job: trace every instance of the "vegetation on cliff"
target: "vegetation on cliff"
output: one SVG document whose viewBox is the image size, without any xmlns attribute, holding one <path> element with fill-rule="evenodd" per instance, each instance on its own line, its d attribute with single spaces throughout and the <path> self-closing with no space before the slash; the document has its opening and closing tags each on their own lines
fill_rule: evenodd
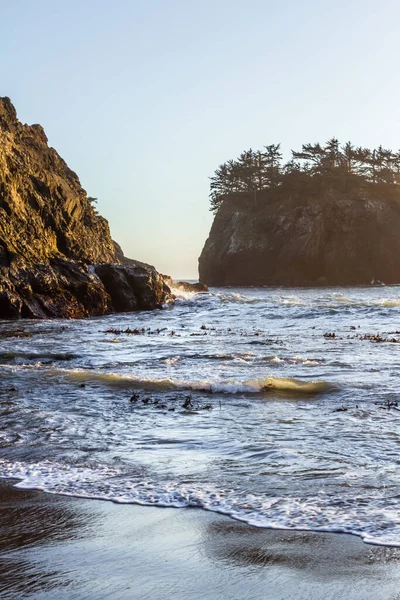
<svg viewBox="0 0 400 600">
<path fill-rule="evenodd" d="M 210 233 L 199 259 L 200 281 L 212 286 L 283 285 L 293 286 L 369 284 L 377 279 L 386 283 L 400 283 L 400 154 L 380 147 L 375 150 L 355 148 L 350 142 L 342 147 L 334 137 L 323 146 L 319 144 L 305 144 L 300 151 L 293 152 L 291 161 L 283 165 L 280 145 L 267 146 L 262 152 L 246 151 L 235 161 L 229 161 L 217 169 L 211 180 L 211 209 L 216 213 Z"/>
<path fill-rule="evenodd" d="M 218 167 L 211 178 L 210 189 L 211 211 L 217 211 L 224 200 L 253 200 L 255 204 L 270 196 L 264 192 L 282 187 L 286 194 L 292 188 L 314 189 L 332 187 L 340 189 L 353 189 L 358 187 L 378 185 L 385 186 L 389 193 L 397 190 L 400 183 L 400 151 L 394 152 L 381 146 L 373 150 L 354 146 L 350 141 L 341 146 L 337 138 L 332 138 L 325 145 L 308 143 L 302 146 L 302 151 L 292 151 L 292 159 L 283 164 L 280 143 L 267 146 L 261 151 L 246 150 L 235 160 L 229 160 Z"/>
</svg>

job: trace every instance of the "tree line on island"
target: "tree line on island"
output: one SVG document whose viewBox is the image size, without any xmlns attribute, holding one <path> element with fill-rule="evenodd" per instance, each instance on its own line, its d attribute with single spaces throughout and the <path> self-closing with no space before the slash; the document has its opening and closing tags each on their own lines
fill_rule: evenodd
<svg viewBox="0 0 400 600">
<path fill-rule="evenodd" d="M 242 152 L 236 160 L 229 160 L 218 167 L 210 179 L 210 210 L 217 211 L 224 200 L 234 198 L 253 196 L 256 200 L 258 192 L 286 185 L 293 186 L 312 180 L 326 183 L 333 185 L 339 182 L 357 184 L 364 183 L 394 186 L 400 185 L 400 150 L 395 153 L 380 146 L 376 149 L 356 147 L 350 142 L 342 146 L 336 138 L 332 138 L 324 146 L 319 143 L 302 145 L 301 151 L 292 151 L 292 159 L 283 164 L 280 144 L 265 145 L 261 151 L 249 150 Z"/>
</svg>

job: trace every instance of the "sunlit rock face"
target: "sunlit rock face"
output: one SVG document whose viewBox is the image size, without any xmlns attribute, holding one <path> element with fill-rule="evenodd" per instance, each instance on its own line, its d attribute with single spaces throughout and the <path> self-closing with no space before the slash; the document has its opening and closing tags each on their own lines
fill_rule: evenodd
<svg viewBox="0 0 400 600">
<path fill-rule="evenodd" d="M 216 214 L 210 233 L 199 259 L 199 280 L 211 286 L 283 285 L 288 286 L 348 285 L 367 284 L 373 282 L 400 283 L 400 195 L 394 187 L 365 185 L 348 191 L 327 186 L 321 190 L 295 190 L 266 195 L 256 202 L 225 200 Z"/>
<path fill-rule="evenodd" d="M 96 212 L 77 176 L 53 148 L 48 146 L 46 134 L 40 125 L 25 125 L 18 121 L 16 111 L 9 98 L 0 98 L 0 318 L 39 317 L 80 317 L 121 310 L 152 309 L 160 306 L 169 296 L 169 289 L 153 267 L 134 263 L 120 267 L 122 251 L 117 252 L 110 235 L 108 222 Z M 115 285 L 117 277 L 110 274 L 116 271 L 123 286 L 123 301 L 119 297 Z M 100 272 L 90 265 L 99 265 L 103 266 Z"/>
</svg>

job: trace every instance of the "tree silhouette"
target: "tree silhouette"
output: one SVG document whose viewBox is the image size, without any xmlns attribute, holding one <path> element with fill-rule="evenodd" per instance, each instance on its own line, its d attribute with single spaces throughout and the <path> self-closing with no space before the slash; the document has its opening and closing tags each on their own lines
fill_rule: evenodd
<svg viewBox="0 0 400 600">
<path fill-rule="evenodd" d="M 371 150 L 363 147 L 355 147 L 350 141 L 341 147 L 338 138 L 333 137 L 323 145 L 319 143 L 304 143 L 300 151 L 292 150 L 292 159 L 282 165 L 282 154 L 280 144 L 265 145 L 262 150 L 255 151 L 251 148 L 241 153 L 237 160 L 231 159 L 219 166 L 210 179 L 210 210 L 217 211 L 223 202 L 235 199 L 246 198 L 253 200 L 257 204 L 260 198 L 264 199 L 268 197 L 264 192 L 283 185 L 297 185 L 317 178 L 321 185 L 332 186 L 348 182 L 352 185 L 383 185 L 396 186 L 400 185 L 400 150 L 395 153 L 381 145 L 376 149 Z"/>
<path fill-rule="evenodd" d="M 308 171 L 313 174 L 321 174 L 324 156 L 324 150 L 319 143 L 313 144 L 308 143 L 303 145 L 301 151 L 292 151 L 292 156 L 294 160 L 301 161 L 305 161 L 299 164 L 306 166 L 305 167 Z"/>
</svg>

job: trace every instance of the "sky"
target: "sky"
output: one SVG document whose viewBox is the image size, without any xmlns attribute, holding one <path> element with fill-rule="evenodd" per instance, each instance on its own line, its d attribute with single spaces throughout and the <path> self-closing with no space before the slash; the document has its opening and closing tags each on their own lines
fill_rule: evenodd
<svg viewBox="0 0 400 600">
<path fill-rule="evenodd" d="M 248 148 L 259 149 L 268 144 L 281 143 L 286 157 L 305 142 L 324 142 L 335 135 L 343 142 L 350 140 L 356 145 L 400 149 L 400 96 L 399 39 L 400 3 L 396 0 L 274 0 L 201 0 L 69 0 L 63 3 L 52 0 L 0 0 L 0 96 L 10 96 L 22 122 L 42 124 L 52 145 L 78 175 L 89 196 L 98 198 L 98 211 L 109 220 L 112 236 L 121 244 L 126 255 L 154 265 L 161 272 L 177 278 L 197 279 L 197 260 L 209 232 L 213 216 L 209 209 L 209 179 L 217 166 Z"/>
</svg>

